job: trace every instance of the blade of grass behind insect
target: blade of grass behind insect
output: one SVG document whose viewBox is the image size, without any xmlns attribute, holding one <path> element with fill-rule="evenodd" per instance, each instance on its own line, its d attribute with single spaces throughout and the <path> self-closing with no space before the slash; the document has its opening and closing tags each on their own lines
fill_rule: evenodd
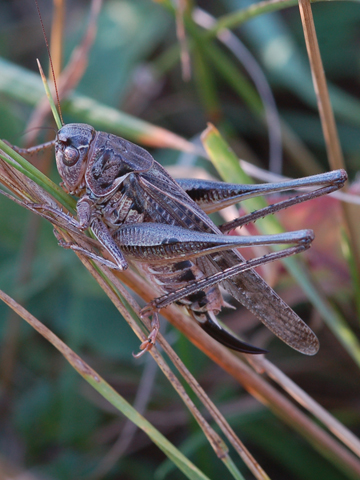
<svg viewBox="0 0 360 480">
<path fill-rule="evenodd" d="M 51 109 L 57 126 L 59 130 L 61 129 L 62 125 L 59 114 L 56 107 L 46 78 L 40 63 L 38 59 L 37 60 L 38 66 L 42 80 L 47 97 L 50 104 Z"/>
<path fill-rule="evenodd" d="M 230 57 L 213 42 L 208 42 L 193 20 L 187 19 L 187 27 L 192 36 L 188 43 L 189 49 L 193 49 L 195 40 L 202 45 L 202 49 L 217 71 L 234 91 L 248 106 L 255 113 L 265 120 L 263 113 L 263 103 L 258 93 L 249 81 L 234 64 Z M 316 159 L 289 126 L 282 122 L 282 131 L 283 147 L 290 157 L 303 172 L 307 175 L 316 174 L 322 171 Z M 162 76 L 169 70 L 174 67 L 179 60 L 179 49 L 177 45 L 171 47 L 154 61 L 153 65 L 158 75 Z M 222 39 L 222 42 L 226 45 L 227 40 Z M 167 4 L 164 0 L 162 3 Z M 169 5 L 166 6 L 171 9 Z"/>
<path fill-rule="evenodd" d="M 63 113 L 70 115 L 78 121 L 91 124 L 95 128 L 111 132 L 142 144 L 155 147 L 176 149 L 182 151 L 198 153 L 196 147 L 185 139 L 161 127 L 156 126 L 138 118 L 100 103 L 93 99 L 73 92 L 62 104 Z M 43 96 L 43 88 L 42 83 L 36 74 L 0 58 L 0 92 L 11 98 L 28 105 L 35 106 Z"/>
<path fill-rule="evenodd" d="M 201 44 L 204 52 L 215 68 L 233 90 L 248 106 L 254 113 L 265 120 L 263 113 L 263 102 L 258 93 L 249 81 L 235 65 L 229 56 L 212 42 L 207 42 L 203 35 L 193 21 L 187 20 L 187 26 L 192 35 L 188 43 L 189 49 L 193 49 L 196 38 L 198 44 Z M 307 175 L 316 174 L 322 171 L 316 159 L 290 127 L 282 121 L 282 130 L 283 148 L 300 169 Z M 174 67 L 179 60 L 179 49 L 178 45 L 173 45 L 153 62 L 157 75 L 161 76 Z M 226 46 L 228 37 L 227 35 L 221 40 Z"/>
<path fill-rule="evenodd" d="M 225 53 L 221 51 L 218 47 L 211 42 L 209 42 L 204 50 L 207 56 L 212 62 L 219 72 L 234 90 L 245 102 L 254 113 L 262 114 L 263 110 L 263 106 L 258 93 L 248 80 L 243 76 L 239 70 L 228 57 Z"/>
<path fill-rule="evenodd" d="M 297 281 L 309 300 L 318 310 L 326 323 L 359 367 L 360 367 L 360 345 L 356 337 L 349 327 L 344 319 L 317 290 L 315 286 L 309 277 L 304 267 L 297 259 L 292 257 L 283 261 L 286 267 L 291 274 Z M 239 160 L 217 130 L 210 124 L 201 137 L 205 148 L 211 159 L 224 181 L 234 183 L 245 184 L 252 183 L 251 179 L 247 176 L 240 166 Z M 277 218 L 269 216 L 257 221 L 257 226 L 262 233 L 272 234 L 284 232 Z M 242 206 L 247 213 L 260 209 L 267 205 L 266 200 L 262 197 L 257 197 L 242 202 Z"/>
<path fill-rule="evenodd" d="M 75 210 L 76 201 L 62 190 L 60 187 L 53 182 L 45 175 L 23 157 L 0 139 L 0 149 L 2 150 L 13 159 L 13 162 L 5 156 L 1 155 L 1 158 L 22 173 L 26 175 L 52 195 L 64 206 L 71 211 Z"/>
<path fill-rule="evenodd" d="M 260 99 L 256 92 L 243 75 L 239 69 L 231 60 L 227 55 L 215 46 L 215 48 L 210 48 L 206 49 L 206 54 L 212 62 L 218 72 L 238 96 L 245 101 L 250 108 L 256 113 L 261 115 L 263 111 Z M 284 150 L 302 171 L 307 175 L 316 174 L 322 172 L 317 160 L 313 155 L 306 147 L 302 141 L 283 119 L 281 125 L 283 146 Z"/>
<path fill-rule="evenodd" d="M 0 290 L 0 298 L 11 308 L 54 346 L 65 358 L 81 376 L 113 406 L 133 422 L 150 437 L 153 442 L 173 461 L 184 474 L 188 478 L 192 480 L 209 480 L 206 476 L 179 451 L 156 429 L 143 417 L 120 395 L 96 372 L 87 364 L 73 351 L 46 327 L 33 316 L 10 297 Z"/>
<path fill-rule="evenodd" d="M 207 58 L 209 58 L 218 68 L 224 72 L 228 71 L 227 76 L 233 87 L 250 108 L 256 113 L 263 113 L 263 106 L 258 93 L 249 80 L 234 68 L 233 64 L 224 56 L 219 48 L 211 41 L 204 41 L 202 31 L 194 22 L 192 18 L 186 18 L 186 26 L 194 41 L 188 45 L 191 47 L 196 46 L 200 47 L 200 53 L 205 53 Z M 236 79 L 237 85 L 234 81 L 230 81 L 235 69 L 236 71 Z"/>
<path fill-rule="evenodd" d="M 194 74 L 199 94 L 199 98 L 201 99 L 206 111 L 206 117 L 215 120 L 220 116 L 220 106 L 216 89 L 214 82 L 214 77 L 204 55 L 202 46 L 198 43 L 196 43 L 196 47 L 193 52 L 194 56 Z"/>
<path fill-rule="evenodd" d="M 339 140 L 328 94 L 320 53 L 317 42 L 315 29 L 311 14 L 311 8 L 309 2 L 304 2 L 308 6 L 307 17 L 303 20 L 303 24 L 310 60 L 314 80 L 317 86 L 315 90 L 317 93 L 318 101 L 320 105 L 319 110 L 325 137 L 330 165 L 333 169 L 344 168 Z M 348 232 L 350 237 L 352 247 L 347 256 L 352 275 L 356 299 L 360 296 L 358 275 L 360 262 L 358 253 L 360 247 L 358 222 L 354 220 L 358 217 L 358 208 L 352 205 L 342 204 Z M 215 48 L 204 49 L 209 56 L 213 61 L 218 70 L 233 89 L 241 96 L 243 86 L 237 70 L 232 63 L 221 51 L 217 52 Z M 355 263 L 359 268 L 351 268 Z M 300 159 L 302 164 L 304 159 Z M 307 29 L 311 31 L 308 34 Z"/>
</svg>

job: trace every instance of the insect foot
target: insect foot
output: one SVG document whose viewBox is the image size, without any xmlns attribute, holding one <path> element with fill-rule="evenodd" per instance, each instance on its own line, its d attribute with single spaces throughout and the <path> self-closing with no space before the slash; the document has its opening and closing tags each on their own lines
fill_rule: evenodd
<svg viewBox="0 0 360 480">
<path fill-rule="evenodd" d="M 136 354 L 133 353 L 134 358 L 139 358 L 145 353 L 151 350 L 155 343 L 157 335 L 159 331 L 160 325 L 158 314 L 158 312 L 153 310 L 151 306 L 148 305 L 141 310 L 140 315 L 142 319 L 149 316 L 152 314 L 151 326 L 152 330 L 147 338 L 140 346 L 140 352 Z"/>
</svg>

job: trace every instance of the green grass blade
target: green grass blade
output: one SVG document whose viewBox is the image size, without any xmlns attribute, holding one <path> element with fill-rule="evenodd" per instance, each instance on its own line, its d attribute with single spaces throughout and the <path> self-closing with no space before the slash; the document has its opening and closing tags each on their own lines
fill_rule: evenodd
<svg viewBox="0 0 360 480">
<path fill-rule="evenodd" d="M 265 68 L 279 79 L 279 81 L 301 98 L 306 103 L 314 107 L 316 104 L 316 96 L 313 91 L 310 74 L 304 67 L 304 59 L 295 47 L 293 43 L 293 39 L 285 30 L 279 32 L 279 22 L 275 22 L 269 15 L 267 18 L 269 23 L 256 26 L 255 35 L 257 38 L 258 57 L 265 59 L 267 50 L 270 43 L 275 40 L 271 36 L 271 32 L 277 31 L 276 40 L 282 42 L 285 47 L 289 50 L 289 61 L 285 64 L 281 62 L 265 61 Z M 225 15 L 219 18 L 213 28 L 203 34 L 204 40 L 213 37 L 220 31 L 225 28 L 233 29 L 256 17 L 263 19 L 262 15 L 291 7 L 295 7 L 299 2 L 292 0 L 268 0 L 255 3 Z M 360 103 L 357 99 L 330 82 L 329 81 L 328 86 L 333 108 L 336 116 L 340 116 L 348 122 L 359 127 L 359 119 Z M 325 0 L 313 0 L 312 3 L 318 3 Z M 354 0 L 358 3 L 359 0 Z"/>
<path fill-rule="evenodd" d="M 217 35 L 223 28 L 233 29 L 257 16 L 283 9 L 297 5 L 297 0 L 280 0 L 278 1 L 263 1 L 253 4 L 246 8 L 224 15 L 218 19 L 217 23 L 205 34 L 205 37 L 212 37 Z"/>
<path fill-rule="evenodd" d="M 239 480 L 245 480 L 245 479 L 235 464 L 229 456 L 221 460 L 225 465 L 226 466 L 233 477 L 234 479 Z"/>
<path fill-rule="evenodd" d="M 214 76 L 203 54 L 203 48 L 198 44 L 193 53 L 194 57 L 194 75 L 196 82 L 199 96 L 206 111 L 207 118 L 218 118 L 220 114 L 220 105 L 216 87 L 214 83 Z"/>
<path fill-rule="evenodd" d="M 50 90 L 47 80 L 40 63 L 38 59 L 37 60 L 38 66 L 46 94 L 50 104 L 54 119 L 58 128 L 59 131 L 62 127 L 62 123 L 60 118 L 59 113 L 56 107 L 52 96 Z"/>
<path fill-rule="evenodd" d="M 28 177 L 44 189 L 63 205 L 70 210 L 74 210 L 76 203 L 74 199 L 67 194 L 63 190 L 18 153 L 11 148 L 11 147 L 1 140 L 0 141 L 0 149 L 2 150 L 13 159 L 13 162 L 3 155 L 1 158 L 22 173 Z"/>
<path fill-rule="evenodd" d="M 96 374 L 96 378 L 91 374 L 86 374 L 82 377 L 96 390 L 116 408 L 148 435 L 149 437 L 182 472 L 191 480 L 208 480 L 208 477 L 205 475 L 178 450 L 149 422 L 141 415 L 120 395 L 106 382 L 102 378 Z"/>
</svg>

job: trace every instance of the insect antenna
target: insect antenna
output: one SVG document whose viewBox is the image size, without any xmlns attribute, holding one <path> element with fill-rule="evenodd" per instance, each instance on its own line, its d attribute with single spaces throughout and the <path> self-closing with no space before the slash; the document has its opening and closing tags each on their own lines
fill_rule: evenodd
<svg viewBox="0 0 360 480">
<path fill-rule="evenodd" d="M 38 127 L 33 127 L 28 129 L 24 131 L 22 135 L 25 135 L 35 130 L 51 130 L 55 132 L 56 134 L 56 128 L 49 126 L 36 126 Z"/>
<path fill-rule="evenodd" d="M 55 74 L 52 60 L 48 41 L 43 22 L 39 6 L 37 0 L 34 0 L 37 10 L 41 25 L 44 38 L 50 63 L 55 90 L 56 94 L 58 111 L 61 121 L 61 124 L 64 125 L 60 104 L 60 102 Z"/>
</svg>

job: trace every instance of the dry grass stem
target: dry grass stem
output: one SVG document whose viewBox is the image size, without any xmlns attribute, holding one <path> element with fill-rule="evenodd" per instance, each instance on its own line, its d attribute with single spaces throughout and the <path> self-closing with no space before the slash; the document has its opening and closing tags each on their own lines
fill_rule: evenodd
<svg viewBox="0 0 360 480">
<path fill-rule="evenodd" d="M 155 346 L 150 351 L 150 353 L 158 365 L 170 382 L 189 409 L 199 424 L 213 448 L 219 458 L 223 458 L 227 453 L 227 449 L 221 439 L 208 423 L 203 417 L 186 392 L 179 381 L 174 375 Z M 142 342 L 147 339 L 143 332 L 117 295 L 115 291 L 103 277 L 98 272 L 87 258 L 77 252 L 75 252 L 85 266 L 96 280 L 140 340 Z M 139 314 L 140 309 L 133 300 L 131 300 L 125 289 L 121 286 L 121 293 L 126 299 L 130 301 L 132 306 L 136 308 Z M 159 332 L 157 339 L 165 341 Z M 65 237 L 67 241 L 69 240 Z"/>
<path fill-rule="evenodd" d="M 257 479 L 261 480 L 265 480 L 269 478 L 262 468 L 239 439 L 216 407 L 168 343 L 163 336 L 159 333 L 157 337 L 157 342 L 164 350 L 174 365 L 203 404 L 207 409 L 214 420 L 229 440 L 238 453 Z M 150 352 L 153 357 L 163 372 L 172 384 L 198 422 L 219 458 L 224 457 L 224 447 L 222 441 L 202 416 L 188 396 L 178 380 L 173 375 L 171 371 L 158 352 L 154 347 Z M 99 265 L 99 267 L 106 275 L 116 287 L 138 316 L 140 316 L 140 307 L 119 281 L 117 277 L 107 268 Z M 134 321 L 126 309 L 120 311 L 120 302 L 115 303 L 107 288 L 105 291 L 110 297 L 113 302 L 132 328 Z M 91 273 L 95 276 L 96 280 L 100 281 L 95 271 L 92 269 Z M 147 324 L 147 327 L 150 331 L 150 323 L 147 319 L 143 322 Z M 87 259 L 82 258 L 83 263 L 87 267 Z"/>
<path fill-rule="evenodd" d="M 157 340 L 172 362 L 187 383 L 203 404 L 219 427 L 223 432 L 245 463 L 258 479 L 267 479 L 268 477 L 261 467 L 256 461 L 245 446 L 240 440 L 217 408 L 200 385 L 187 368 L 163 336 L 159 333 Z M 107 276 L 116 287 L 122 295 L 131 306 L 138 316 L 140 316 L 140 308 L 118 279 L 110 270 L 105 267 L 101 267 L 101 270 L 105 271 Z"/>
<path fill-rule="evenodd" d="M 187 7 L 187 0 L 178 0 L 177 2 L 178 4 L 176 10 L 176 31 L 178 39 L 180 46 L 180 53 L 182 72 L 182 79 L 185 81 L 189 81 L 191 78 L 191 66 L 189 49 L 184 24 L 184 14 Z"/>
<path fill-rule="evenodd" d="M 185 335 L 195 345 L 199 348 L 217 364 L 237 380 L 252 395 L 269 408 L 292 428 L 296 430 L 313 444 L 317 442 L 338 457 L 344 465 L 349 465 L 355 474 L 360 475 L 360 461 L 351 454 L 326 432 L 309 418 L 263 378 L 246 365 L 241 358 L 221 345 L 210 337 L 186 315 L 178 307 L 170 306 L 162 311 L 162 315 Z M 156 292 L 140 277 L 133 272 L 121 274 L 122 281 L 138 294 L 148 301 L 156 296 Z M 328 413 L 332 420 L 332 432 L 343 441 L 343 433 L 333 428 L 337 421 Z M 346 437 L 350 438 L 352 434 L 345 426 Z M 277 378 L 277 383 L 281 384 L 281 379 Z M 293 399 L 298 400 L 297 394 Z M 320 410 L 320 405 L 316 404 Z"/>
<path fill-rule="evenodd" d="M 64 29 L 65 9 L 65 0 L 53 0 L 54 9 L 51 32 L 50 51 L 54 69 L 55 77 L 59 78 L 62 68 L 63 46 L 63 33 Z M 50 68 L 49 73 L 49 78 L 51 78 L 52 73 Z"/>
<path fill-rule="evenodd" d="M 329 163 L 332 169 L 345 168 L 344 162 L 337 130 L 334 116 L 330 100 L 323 66 L 312 13 L 311 4 L 309 0 L 299 0 L 299 6 L 301 18 L 312 75 L 318 106 L 321 123 L 323 131 Z M 360 272 L 360 237 L 359 208 L 345 204 L 343 207 L 344 217 L 357 267 L 357 271 Z M 346 193 L 346 186 L 344 190 Z"/>
<path fill-rule="evenodd" d="M 340 422 L 320 405 L 302 389 L 297 385 L 286 375 L 270 361 L 263 357 L 246 357 L 250 364 L 254 366 L 259 373 L 265 373 L 279 385 L 301 405 L 311 413 L 319 420 L 352 451 L 360 458 L 360 439 L 356 436 Z"/>
</svg>

